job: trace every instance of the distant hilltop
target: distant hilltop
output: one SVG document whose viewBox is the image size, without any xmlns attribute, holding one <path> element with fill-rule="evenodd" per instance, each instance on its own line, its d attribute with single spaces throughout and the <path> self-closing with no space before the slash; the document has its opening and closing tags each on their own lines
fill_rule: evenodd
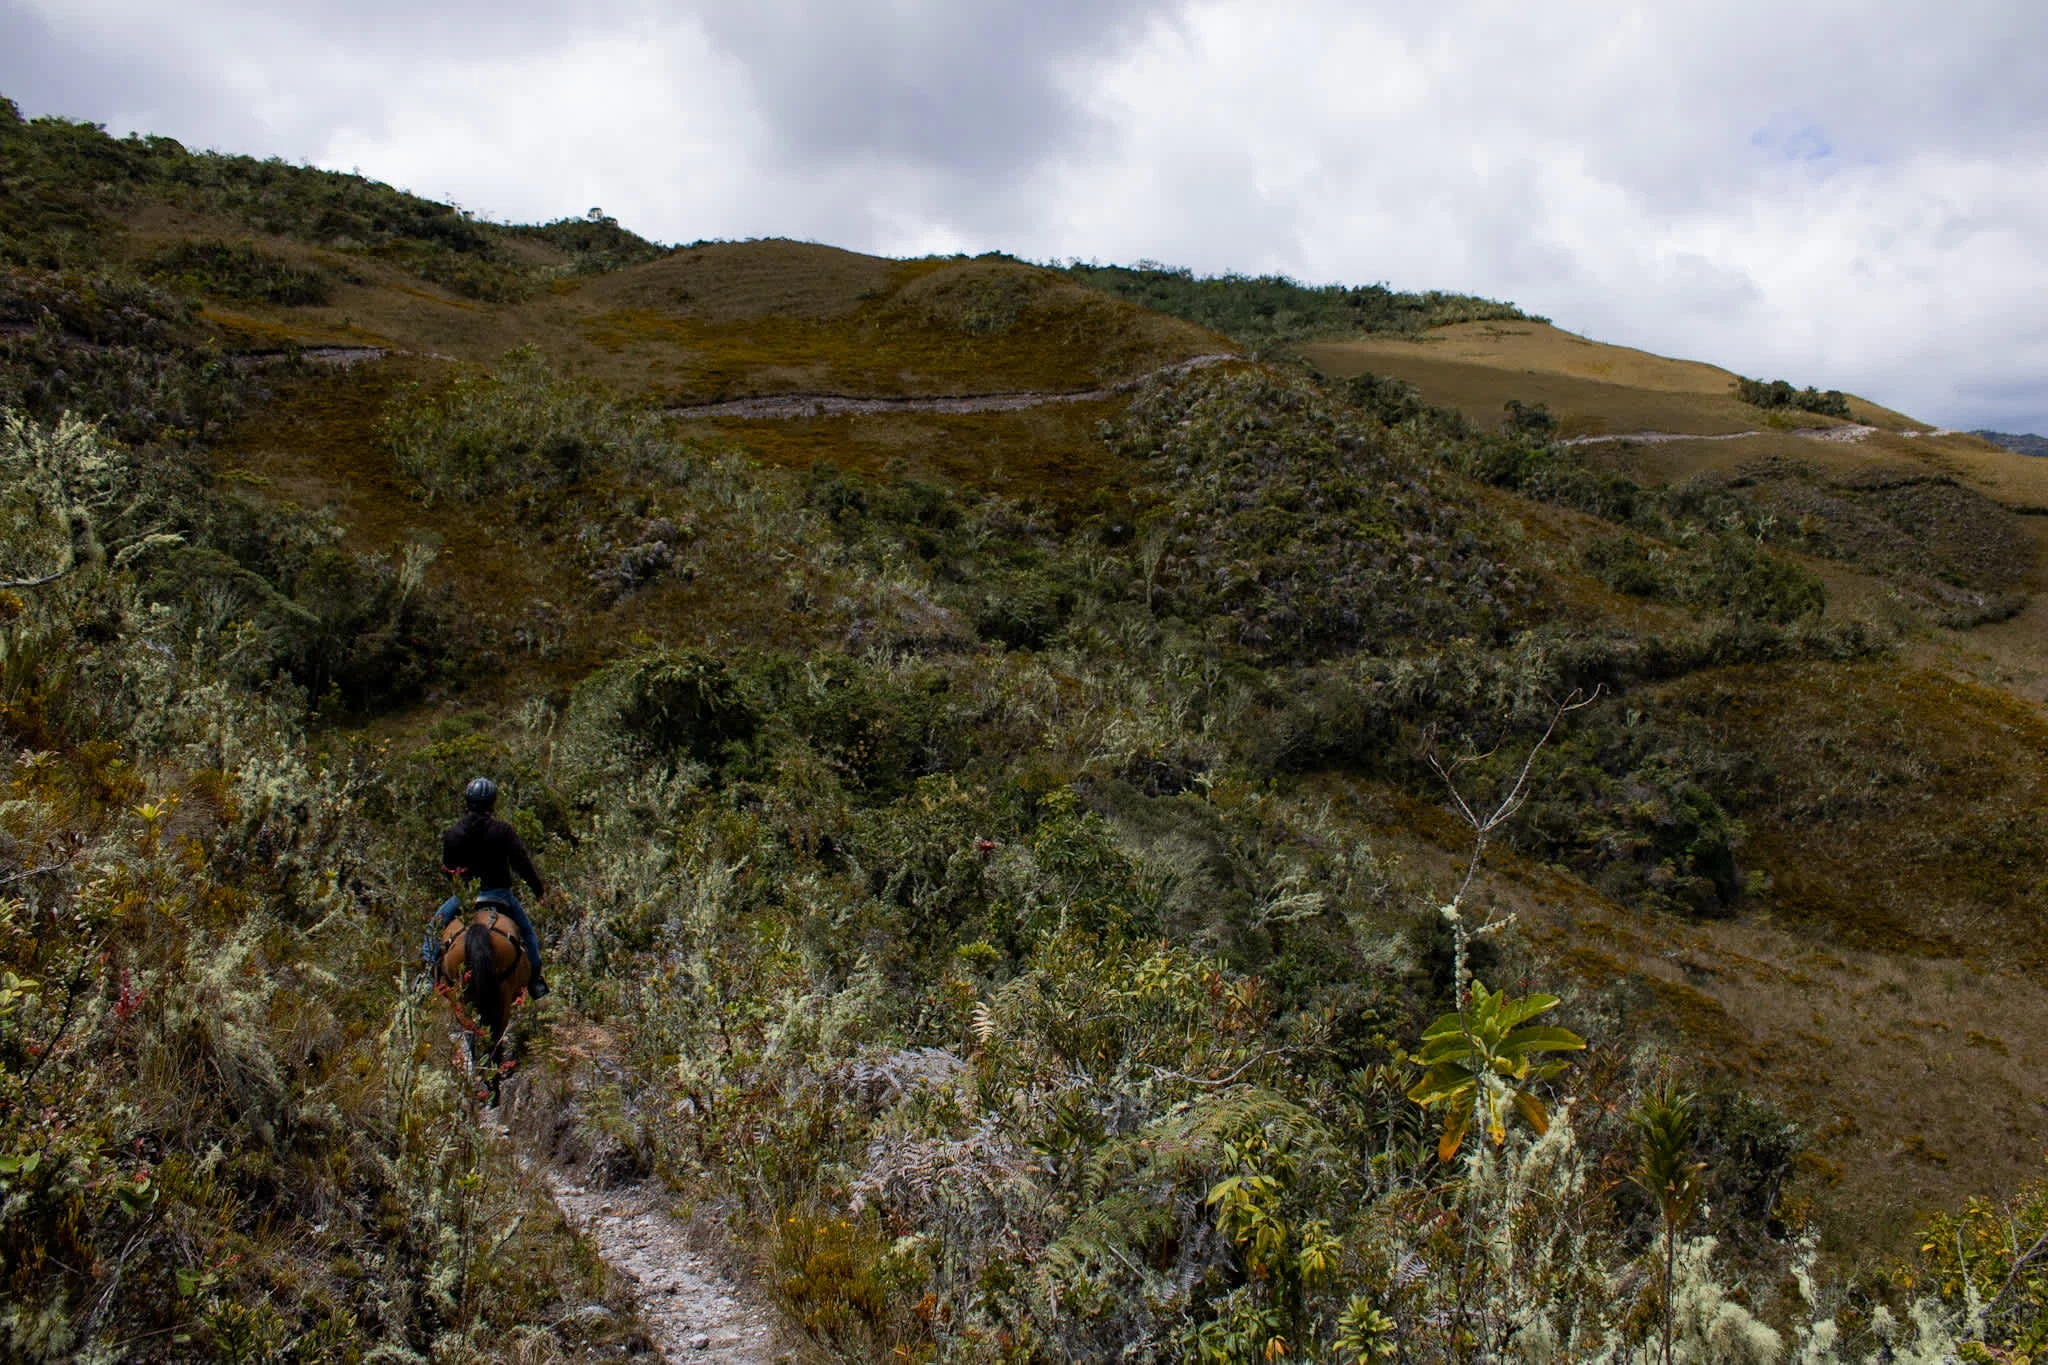
<svg viewBox="0 0 2048 1365">
<path fill-rule="evenodd" d="M 2015 453 L 2033 456 L 2048 456 L 2048 438 L 2040 435 L 2003 433 L 1989 430 L 1978 430 L 1970 433 Z"/>
</svg>

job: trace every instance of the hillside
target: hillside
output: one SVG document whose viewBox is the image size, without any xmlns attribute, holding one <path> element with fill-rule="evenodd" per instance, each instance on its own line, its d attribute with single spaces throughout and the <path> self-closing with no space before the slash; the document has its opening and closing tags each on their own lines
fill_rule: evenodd
<svg viewBox="0 0 2048 1365">
<path fill-rule="evenodd" d="M 1865 1359 L 1915 1312 L 1930 1343 L 2012 1282 L 1981 1332 L 2022 1349 L 2048 1327 L 2048 1284 L 2017 1257 L 2048 1225 L 2041 1164 L 2048 773 L 2047 466 L 1849 396 L 1848 420 L 1742 403 L 1732 372 L 1594 343 L 1487 300 L 960 257 L 895 262 L 787 240 L 656 246 L 602 216 L 529 227 L 485 223 L 365 180 L 18 116 L 0 111 L 0 1157 L 0 1327 L 11 1359 L 598 1360 L 650 1353 L 656 1314 L 564 1214 L 563 1182 L 662 1201 L 777 1317 L 798 1359 L 1538 1360 L 1645 1351 L 1679 1293 L 1688 1359 Z M 501 1129 L 450 1065 L 446 1008 L 419 987 L 420 926 L 444 893 L 433 839 L 481 771 L 556 889 L 536 910 L 556 991 L 523 1010 Z M 1448 1102 L 1418 1103 L 1491 1000 L 1469 977 L 1567 1031 Z M 1438 1143 L 1475 1097 L 1502 1130 Z M 1662 1275 L 1666 1213 L 1695 1239 Z"/>
<path fill-rule="evenodd" d="M 2016 453 L 2032 456 L 2048 455 L 2048 438 L 2037 435 L 2005 433 L 1986 430 L 1979 430 L 1970 433 L 1993 444 Z"/>
</svg>

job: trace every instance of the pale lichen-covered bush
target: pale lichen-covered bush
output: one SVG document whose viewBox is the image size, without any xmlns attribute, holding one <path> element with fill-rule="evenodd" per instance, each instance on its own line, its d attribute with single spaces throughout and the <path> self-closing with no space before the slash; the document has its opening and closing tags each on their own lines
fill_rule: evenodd
<svg viewBox="0 0 2048 1365">
<path fill-rule="evenodd" d="M 433 497 L 470 501 L 524 489 L 564 487 L 600 470 L 630 470 L 661 464 L 675 454 L 662 437 L 657 415 L 626 411 L 591 389 L 556 376 L 535 347 L 509 351 L 495 373 L 463 375 L 441 391 L 416 389 L 386 410 L 383 433 L 402 471 Z"/>
<path fill-rule="evenodd" d="M 539 1189 L 477 1123 L 416 1000 L 405 997 L 389 931 L 393 892 L 407 883 L 362 819 L 375 751 L 321 752 L 304 743 L 301 697 L 249 663 L 267 647 L 226 601 L 147 602 L 116 548 L 149 544 L 148 522 L 122 519 L 140 503 L 102 496 L 126 455 L 81 426 L 43 433 L 15 422 L 7 430 L 9 507 L 62 527 L 65 495 L 91 513 L 96 545 L 69 530 L 47 537 L 44 582 L 8 595 L 0 612 L 0 1356 L 28 1361 L 207 1358 L 254 1360 L 478 1359 L 520 1322 L 561 1321 L 603 1293 Z M 546 1359 L 589 1333 L 577 1326 L 527 1341 L 531 1358 Z"/>
</svg>

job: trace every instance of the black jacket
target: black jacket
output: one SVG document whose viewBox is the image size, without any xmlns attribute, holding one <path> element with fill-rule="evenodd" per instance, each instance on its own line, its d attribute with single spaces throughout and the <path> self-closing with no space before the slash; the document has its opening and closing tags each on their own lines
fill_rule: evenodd
<svg viewBox="0 0 2048 1365">
<path fill-rule="evenodd" d="M 545 886 L 522 841 L 511 825 L 486 813 L 468 812 L 442 835 L 442 864 L 451 875 L 478 879 L 482 890 L 512 889 L 514 873 L 530 885 L 537 896 L 545 896 Z"/>
</svg>

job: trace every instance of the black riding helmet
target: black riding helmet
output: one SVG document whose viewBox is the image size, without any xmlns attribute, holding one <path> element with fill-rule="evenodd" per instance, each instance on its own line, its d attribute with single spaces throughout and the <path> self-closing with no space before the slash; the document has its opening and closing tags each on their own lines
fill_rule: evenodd
<svg viewBox="0 0 2048 1365">
<path fill-rule="evenodd" d="M 465 788 L 463 794 L 466 807 L 471 811 L 488 813 L 494 808 L 498 794 L 497 784 L 489 778 L 480 776 L 471 780 Z"/>
</svg>

